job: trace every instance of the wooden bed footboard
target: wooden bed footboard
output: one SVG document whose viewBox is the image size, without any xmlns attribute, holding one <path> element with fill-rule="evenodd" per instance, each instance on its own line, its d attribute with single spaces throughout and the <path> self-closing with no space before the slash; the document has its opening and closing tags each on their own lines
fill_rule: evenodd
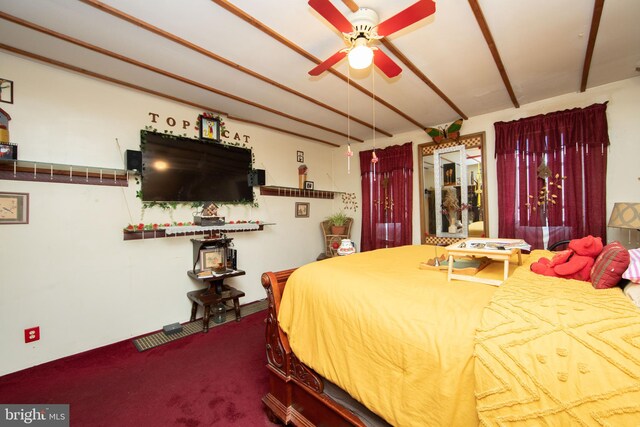
<svg viewBox="0 0 640 427">
<path fill-rule="evenodd" d="M 295 269 L 264 273 L 261 278 L 262 284 L 266 291 L 269 305 L 266 323 L 266 340 L 267 368 L 269 372 L 269 392 L 261 399 L 266 406 L 270 421 L 299 426 L 316 426 L 320 425 L 341 426 L 352 426 L 365 427 L 358 417 L 324 393 L 324 385 L 322 377 L 300 361 L 292 351 L 286 335 L 279 326 L 277 319 L 282 295 L 288 279 Z"/>
</svg>

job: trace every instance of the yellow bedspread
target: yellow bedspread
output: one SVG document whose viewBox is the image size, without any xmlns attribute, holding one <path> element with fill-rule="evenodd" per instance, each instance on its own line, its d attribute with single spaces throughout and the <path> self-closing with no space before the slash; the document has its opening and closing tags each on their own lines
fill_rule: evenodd
<svg viewBox="0 0 640 427">
<path fill-rule="evenodd" d="M 288 335 L 292 350 L 303 362 L 340 387 L 392 424 L 399 426 L 470 426 L 478 424 L 474 394 L 473 353 L 475 331 L 480 322 L 482 310 L 489 302 L 497 287 L 462 281 L 446 282 L 446 273 L 419 269 L 419 263 L 435 256 L 435 247 L 423 245 L 378 250 L 311 263 L 296 270 L 288 280 L 280 307 L 279 324 Z M 502 277 L 502 265 L 498 263 L 486 267 L 479 275 L 498 279 Z M 437 248 L 440 256 L 445 249 Z"/>
<path fill-rule="evenodd" d="M 594 425 L 599 426 L 640 426 L 640 311 L 625 297 L 620 289 L 596 290 L 587 282 L 549 278 L 531 273 L 526 262 L 494 295 L 491 303 L 485 311 L 477 337 L 475 374 L 478 411 L 482 425 L 530 426 L 535 425 L 562 426 Z M 543 255 L 549 257 L 550 253 L 535 250 L 529 258 L 529 263 Z"/>
</svg>

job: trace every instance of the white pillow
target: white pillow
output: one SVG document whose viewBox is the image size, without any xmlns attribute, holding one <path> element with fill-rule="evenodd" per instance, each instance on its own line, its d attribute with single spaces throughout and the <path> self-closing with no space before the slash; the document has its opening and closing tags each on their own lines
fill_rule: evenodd
<svg viewBox="0 0 640 427">
<path fill-rule="evenodd" d="M 640 284 L 632 283 L 632 282 L 627 284 L 624 288 L 624 294 L 629 297 L 636 306 L 640 308 Z"/>
<path fill-rule="evenodd" d="M 627 279 L 635 283 L 640 283 L 640 249 L 630 249 L 629 252 L 630 258 L 630 262 L 629 266 L 625 272 L 623 273 L 622 278 Z"/>
</svg>

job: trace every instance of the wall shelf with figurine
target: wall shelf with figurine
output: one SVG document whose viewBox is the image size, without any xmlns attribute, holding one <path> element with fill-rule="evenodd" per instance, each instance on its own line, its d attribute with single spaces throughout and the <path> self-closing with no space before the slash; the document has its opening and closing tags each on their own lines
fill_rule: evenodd
<svg viewBox="0 0 640 427">
<path fill-rule="evenodd" d="M 79 184 L 127 187 L 129 175 L 128 171 L 121 169 L 83 166 L 42 162 L 8 159 L 10 160 L 0 159 L 0 179 L 11 180 Z"/>
<path fill-rule="evenodd" d="M 260 186 L 260 194 L 267 196 L 291 197 L 304 198 L 333 199 L 337 194 L 341 194 L 341 192 L 318 190 L 294 188 L 290 187 L 270 186 Z"/>
<path fill-rule="evenodd" d="M 150 225 L 137 227 L 133 226 L 123 229 L 123 240 L 144 240 L 160 238 L 179 237 L 183 237 L 187 236 L 191 237 L 198 236 L 205 238 L 218 238 L 224 233 L 262 231 L 265 225 L 275 225 L 275 223 L 249 222 L 242 222 L 213 226 L 201 226 L 190 224 L 168 226 Z"/>
</svg>

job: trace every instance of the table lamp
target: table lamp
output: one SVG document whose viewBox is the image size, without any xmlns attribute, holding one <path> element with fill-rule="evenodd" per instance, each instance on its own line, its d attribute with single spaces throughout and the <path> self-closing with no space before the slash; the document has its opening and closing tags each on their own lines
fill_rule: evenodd
<svg viewBox="0 0 640 427">
<path fill-rule="evenodd" d="M 624 202 L 615 203 L 608 224 L 609 227 L 623 228 L 631 230 L 632 229 L 640 230 L 640 203 Z M 629 243 L 631 243 L 630 232 L 629 230 Z"/>
</svg>

